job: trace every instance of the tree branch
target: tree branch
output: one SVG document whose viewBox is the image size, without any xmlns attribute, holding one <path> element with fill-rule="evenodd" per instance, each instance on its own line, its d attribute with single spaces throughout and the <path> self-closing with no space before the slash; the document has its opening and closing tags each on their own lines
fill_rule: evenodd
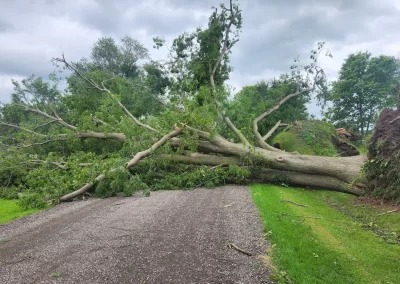
<svg viewBox="0 0 400 284">
<path fill-rule="evenodd" d="M 178 135 L 182 132 L 183 128 L 175 128 L 174 130 L 167 134 L 162 137 L 161 139 L 146 150 L 139 152 L 128 162 L 126 167 L 129 168 L 133 166 L 141 159 L 149 155 L 163 145 L 169 140 L 174 137 Z"/>
<path fill-rule="evenodd" d="M 64 54 L 63 53 L 62 58 L 52 58 L 56 61 L 63 63 L 65 66 L 73 71 L 81 78 L 94 88 L 102 92 L 104 92 L 108 94 L 118 105 L 125 114 L 132 119 L 134 123 L 151 131 L 157 133 L 159 133 L 159 131 L 155 129 L 150 126 L 139 121 L 121 102 L 110 90 L 106 88 L 104 84 L 107 80 L 101 82 L 101 86 L 99 86 L 96 82 L 91 79 L 90 79 L 85 76 L 75 67 L 71 64 L 66 61 Z"/>
<path fill-rule="evenodd" d="M 222 113 L 224 120 L 233 133 L 239 138 L 242 144 L 249 148 L 251 146 L 246 137 L 242 134 L 240 130 L 236 128 L 236 127 L 231 121 L 229 117 L 225 114 L 225 110 L 222 109 L 221 113 Z"/>
<path fill-rule="evenodd" d="M 0 121 L 0 125 L 8 126 L 11 127 L 16 128 L 23 131 L 33 134 L 37 136 L 43 137 L 47 137 L 47 135 L 42 134 L 26 128 L 18 126 L 18 125 L 13 124 Z"/>
<path fill-rule="evenodd" d="M 179 162 L 186 163 L 204 165 L 214 166 L 216 165 L 220 166 L 227 165 L 237 165 L 241 164 L 239 159 L 235 157 L 227 157 L 212 155 L 197 153 L 191 153 L 187 155 L 175 155 L 165 154 L 157 155 L 156 158 L 168 159 L 171 160 Z"/>
<path fill-rule="evenodd" d="M 162 137 L 159 141 L 152 145 L 149 149 L 139 152 L 127 163 L 126 168 L 131 167 L 135 165 L 143 158 L 149 155 L 167 142 L 167 141 L 181 133 L 183 129 L 181 128 L 175 128 L 174 130 L 167 134 Z M 97 183 L 105 179 L 107 175 L 103 174 L 98 175 L 93 182 L 85 184 L 84 186 L 77 190 L 60 198 L 61 202 L 69 200 L 84 193 L 92 187 Z M 118 168 L 110 170 L 110 172 L 116 171 Z"/>
<path fill-rule="evenodd" d="M 19 106 L 23 107 L 26 110 L 39 114 L 44 117 L 48 118 L 55 122 L 56 122 L 69 129 L 75 131 L 77 131 L 78 128 L 75 126 L 67 123 L 60 117 L 58 115 L 52 107 L 52 109 L 55 116 L 53 116 L 44 111 L 42 111 L 38 108 L 32 108 L 28 106 L 23 104 L 19 104 Z"/>
<path fill-rule="evenodd" d="M 229 10 L 230 14 L 230 19 L 225 31 L 223 46 L 215 64 L 211 70 L 210 75 L 210 81 L 211 89 L 212 93 L 215 93 L 215 82 L 214 78 L 216 71 L 221 63 L 222 59 L 225 55 L 230 49 L 238 40 L 234 40 L 228 47 L 229 35 L 231 31 L 231 28 L 235 20 L 235 16 L 234 14 L 232 0 L 230 0 L 230 6 Z M 221 113 L 225 122 L 231 130 L 240 140 L 246 147 L 252 147 L 246 138 L 235 125 L 231 122 L 230 118 L 226 115 L 226 111 L 223 108 L 220 102 L 216 99 L 215 95 L 213 95 L 215 103 L 217 108 Z"/>
<path fill-rule="evenodd" d="M 125 142 L 126 140 L 126 135 L 123 133 L 110 133 L 98 132 L 90 131 L 86 131 L 84 132 L 77 132 L 76 135 L 79 138 L 87 138 L 106 139 L 117 140 L 120 142 Z"/>
<path fill-rule="evenodd" d="M 269 131 L 267 134 L 262 137 L 262 140 L 265 141 L 272 135 L 281 124 L 281 120 L 279 120 Z"/>
<path fill-rule="evenodd" d="M 95 116 L 91 114 L 92 121 L 93 120 L 96 124 L 96 125 L 100 124 L 102 125 L 109 126 L 109 124 L 100 119 Z M 113 130 L 115 129 L 113 128 L 112 128 Z"/>
<path fill-rule="evenodd" d="M 125 134 L 121 133 L 109 133 L 90 131 L 79 131 L 77 127 L 64 121 L 55 111 L 52 107 L 52 109 L 54 114 L 54 116 L 51 115 L 44 111 L 42 111 L 37 108 L 32 108 L 25 105 L 19 105 L 25 108 L 27 110 L 41 115 L 52 120 L 51 122 L 56 122 L 65 127 L 75 132 L 76 132 L 76 136 L 79 138 L 85 138 L 108 139 L 112 139 L 117 140 L 121 142 L 125 142 L 126 138 Z M 56 141 L 54 140 L 50 140 L 52 141 L 47 141 L 49 142 Z M 44 137 L 48 137 L 47 135 L 43 135 Z"/>
<path fill-rule="evenodd" d="M 53 165 L 59 168 L 64 170 L 66 169 L 64 165 L 63 164 L 59 162 L 55 162 L 45 161 L 37 159 L 38 160 L 29 160 L 30 163 L 39 164 L 44 164 Z"/>
<path fill-rule="evenodd" d="M 62 202 L 67 201 L 78 196 L 83 194 L 92 187 L 93 187 L 94 184 L 99 182 L 105 179 L 107 177 L 103 174 L 99 174 L 95 179 L 94 182 L 85 184 L 84 186 L 77 190 L 71 193 L 65 195 L 60 198 L 61 203 Z"/>
<path fill-rule="evenodd" d="M 37 126 L 33 129 L 35 130 L 39 128 L 43 127 L 55 122 L 58 122 L 58 120 L 52 120 L 50 121 L 45 123 Z"/>
<path fill-rule="evenodd" d="M 253 120 L 253 133 L 256 138 L 258 143 L 262 148 L 273 151 L 280 152 L 281 150 L 275 148 L 266 143 L 265 141 L 259 132 L 258 127 L 258 122 L 278 109 L 291 98 L 299 96 L 303 94 L 314 90 L 315 89 L 318 76 L 321 71 L 322 70 L 317 70 L 314 79 L 312 87 L 301 91 L 297 90 L 296 92 L 289 95 L 284 98 L 275 105 L 275 106 L 268 110 L 263 113 Z"/>
<path fill-rule="evenodd" d="M 59 141 L 64 141 L 68 139 L 64 138 L 63 138 L 59 137 L 61 138 L 57 138 L 46 140 L 47 141 L 38 142 L 30 144 L 28 144 L 17 146 L 15 147 L 19 149 L 32 147 L 35 146 L 44 145 L 52 142 Z"/>
<path fill-rule="evenodd" d="M 233 45 L 232 43 L 230 47 L 228 47 L 229 36 L 231 28 L 231 27 L 234 22 L 235 17 L 234 16 L 232 0 L 230 0 L 230 6 L 229 10 L 230 14 L 230 20 L 226 29 L 225 32 L 224 40 L 222 49 L 212 70 L 210 74 L 210 83 L 213 88 L 215 88 L 215 86 L 214 77 L 217 69 L 221 62 L 223 57 L 226 53 Z"/>
</svg>

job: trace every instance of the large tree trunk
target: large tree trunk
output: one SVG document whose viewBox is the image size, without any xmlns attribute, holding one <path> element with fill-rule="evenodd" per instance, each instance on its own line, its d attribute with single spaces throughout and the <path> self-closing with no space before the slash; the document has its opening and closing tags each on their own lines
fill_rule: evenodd
<svg viewBox="0 0 400 284">
<path fill-rule="evenodd" d="M 302 155 L 280 151 L 278 152 L 256 147 L 249 148 L 241 143 L 233 143 L 218 135 L 207 141 L 199 141 L 198 150 L 204 153 L 215 153 L 220 155 L 212 155 L 190 154 L 186 156 L 169 156 L 174 160 L 188 163 L 210 165 L 224 165 L 229 164 L 244 165 L 241 158 L 251 159 L 265 164 L 265 169 L 259 172 L 253 174 L 255 179 L 260 178 L 260 180 L 271 181 L 274 176 L 282 175 L 287 177 L 292 184 L 322 188 L 356 194 L 360 194 L 361 190 L 353 185 L 361 176 L 360 170 L 367 157 L 365 156 L 341 157 L 329 157 Z M 180 145 L 180 138 L 174 138 L 170 144 L 176 146 Z M 205 132 L 199 132 L 205 138 L 211 138 Z M 220 157 L 222 155 L 228 156 L 230 157 Z"/>
<path fill-rule="evenodd" d="M 276 182 L 283 178 L 285 183 L 319 189 L 326 189 L 348 193 L 356 195 L 361 195 L 361 189 L 337 178 L 330 176 L 297 171 L 270 169 L 272 168 L 253 169 L 247 165 L 241 158 L 232 156 L 228 157 L 197 153 L 188 153 L 185 155 L 160 155 L 159 158 L 164 159 L 170 159 L 179 162 L 193 164 L 212 166 L 218 166 L 235 165 L 245 167 L 251 170 L 251 175 L 248 181 L 251 182 Z M 354 172 L 357 173 L 357 163 L 354 163 Z M 335 159 L 331 161 L 335 163 L 339 160 Z M 363 157 L 357 160 L 362 161 Z"/>
<path fill-rule="evenodd" d="M 202 142 L 198 147 L 201 149 L 228 155 L 243 157 L 251 157 L 252 159 L 264 161 L 271 168 L 279 170 L 289 171 L 312 174 L 331 177 L 335 178 L 346 183 L 350 183 L 356 180 L 360 177 L 360 171 L 361 167 L 366 160 L 366 156 L 342 157 L 327 157 L 317 156 L 301 155 L 279 151 L 281 152 L 272 151 L 257 147 L 249 148 L 241 144 L 231 142 L 218 135 L 209 143 Z"/>
</svg>

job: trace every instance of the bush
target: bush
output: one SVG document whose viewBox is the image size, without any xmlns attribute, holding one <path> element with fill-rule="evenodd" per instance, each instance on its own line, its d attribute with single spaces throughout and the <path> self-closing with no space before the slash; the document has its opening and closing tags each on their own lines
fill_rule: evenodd
<svg viewBox="0 0 400 284">
<path fill-rule="evenodd" d="M 46 201 L 43 198 L 40 194 L 36 193 L 33 193 L 29 194 L 25 194 L 21 196 L 18 200 L 18 203 L 22 208 L 27 209 L 31 209 L 36 208 L 41 209 L 46 207 L 47 205 Z"/>
<path fill-rule="evenodd" d="M 17 187 L 13 186 L 8 186 L 10 187 L 4 187 L 0 188 L 0 199 L 18 199 L 18 196 L 20 191 Z"/>
</svg>

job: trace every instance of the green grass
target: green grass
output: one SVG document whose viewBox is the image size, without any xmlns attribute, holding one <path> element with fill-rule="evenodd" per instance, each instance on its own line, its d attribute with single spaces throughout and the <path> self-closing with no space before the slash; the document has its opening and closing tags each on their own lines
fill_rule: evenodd
<svg viewBox="0 0 400 284">
<path fill-rule="evenodd" d="M 363 141 L 356 141 L 352 143 L 362 155 L 367 155 L 368 153 L 368 147 L 369 139 L 365 137 Z"/>
<path fill-rule="evenodd" d="M 266 237 L 272 241 L 271 260 L 277 269 L 276 278 L 285 283 L 399 283 L 400 275 L 400 246 L 396 244 L 390 244 L 390 240 L 376 235 L 376 230 L 392 231 L 397 237 L 400 233 L 400 213 L 377 216 L 379 212 L 369 206 L 361 207 L 355 207 L 352 202 L 352 197 L 342 193 L 323 191 L 308 191 L 296 188 L 286 188 L 273 185 L 252 185 L 252 191 L 253 199 L 260 212 L 265 227 Z M 289 200 L 307 206 L 301 207 L 281 200 Z"/>
<path fill-rule="evenodd" d="M 0 224 L 3 224 L 22 217 L 29 214 L 39 211 L 39 209 L 30 209 L 26 210 L 21 207 L 17 204 L 16 200 L 8 200 L 0 199 Z"/>
<path fill-rule="evenodd" d="M 301 139 L 297 137 L 294 133 L 288 132 L 282 132 L 279 134 L 273 139 L 272 144 L 279 143 L 281 148 L 288 152 L 293 152 L 297 151 L 301 154 L 311 155 L 315 155 L 315 154 L 312 148 L 308 145 Z"/>
<path fill-rule="evenodd" d="M 281 148 L 289 152 L 297 151 L 301 154 L 311 155 L 332 156 L 338 156 L 338 152 L 332 141 L 332 136 L 335 136 L 340 139 L 337 135 L 334 127 L 329 123 L 321 121 L 298 121 L 292 126 L 281 132 L 272 139 L 272 144 L 279 143 Z"/>
</svg>

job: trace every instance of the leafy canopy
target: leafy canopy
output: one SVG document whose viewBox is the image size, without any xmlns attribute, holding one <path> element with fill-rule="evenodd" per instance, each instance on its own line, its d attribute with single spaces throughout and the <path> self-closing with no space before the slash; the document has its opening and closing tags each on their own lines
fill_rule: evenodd
<svg viewBox="0 0 400 284">
<path fill-rule="evenodd" d="M 326 113 L 327 118 L 335 124 L 339 126 L 344 126 L 359 131 L 364 135 L 371 129 L 376 116 L 383 108 L 395 106 L 395 85 L 398 79 L 400 68 L 400 64 L 394 57 L 381 55 L 373 58 L 370 52 L 358 52 L 348 56 L 341 68 L 338 81 L 332 83 L 332 89 L 326 100 L 333 104 Z"/>
</svg>

